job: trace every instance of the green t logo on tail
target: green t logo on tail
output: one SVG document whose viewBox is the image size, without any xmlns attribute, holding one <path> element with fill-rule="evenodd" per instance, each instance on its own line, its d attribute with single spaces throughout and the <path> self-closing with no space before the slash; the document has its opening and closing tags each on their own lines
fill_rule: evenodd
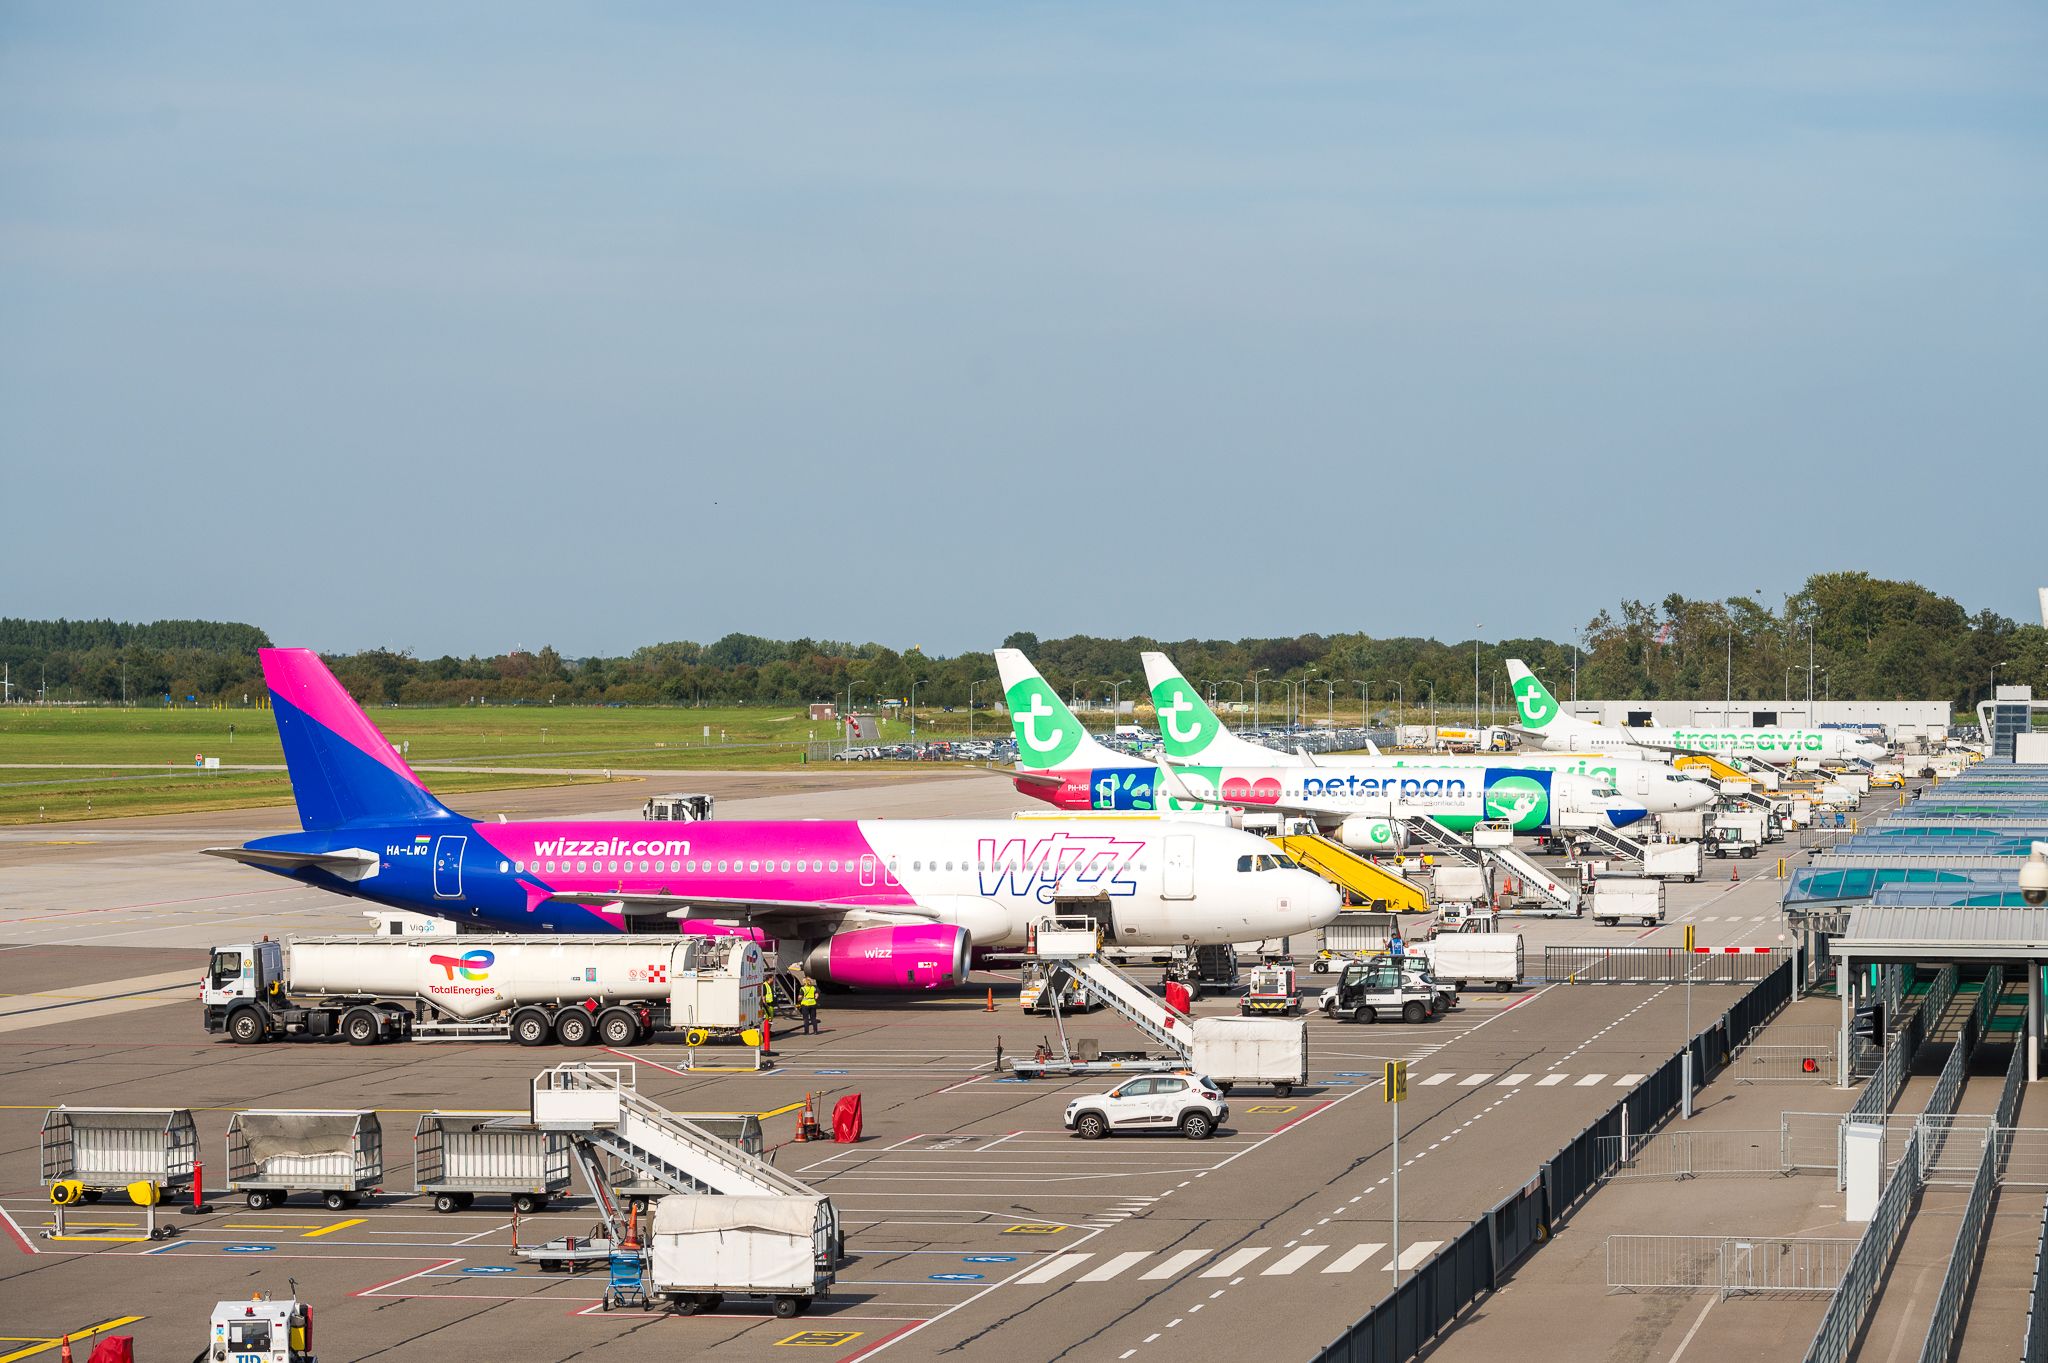
<svg viewBox="0 0 2048 1363">
<path fill-rule="evenodd" d="M 1031 677 L 1020 681 L 1006 693 L 1018 745 L 1018 763 L 1026 768 L 1045 769 L 1056 767 L 1077 749 L 1083 736 L 1082 727 L 1040 677 Z"/>
<path fill-rule="evenodd" d="M 1555 700 L 1534 676 L 1530 676 L 1515 684 L 1514 694 L 1522 722 L 1527 728 L 1540 729 L 1557 716 L 1559 708 Z"/>
<path fill-rule="evenodd" d="M 1548 797 L 1544 783 L 1532 776 L 1508 775 L 1496 778 L 1486 788 L 1484 798 L 1485 816 L 1490 821 L 1508 821 L 1517 832 L 1539 831 L 1547 822 Z"/>
<path fill-rule="evenodd" d="M 1183 678 L 1171 678 L 1160 683 L 1152 692 L 1164 749 L 1170 757 L 1195 757 L 1208 747 L 1218 731 L 1219 721 L 1201 700 L 1194 695 Z"/>
</svg>

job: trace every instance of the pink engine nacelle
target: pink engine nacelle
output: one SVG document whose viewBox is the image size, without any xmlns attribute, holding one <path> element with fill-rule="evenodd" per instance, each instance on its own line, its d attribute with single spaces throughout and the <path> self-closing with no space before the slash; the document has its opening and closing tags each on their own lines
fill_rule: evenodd
<svg viewBox="0 0 2048 1363">
<path fill-rule="evenodd" d="M 965 983 L 970 971 L 970 936 L 965 929 L 952 925 L 918 924 L 844 930 L 811 950 L 803 962 L 807 975 L 846 986 L 879 990 L 933 990 Z"/>
</svg>

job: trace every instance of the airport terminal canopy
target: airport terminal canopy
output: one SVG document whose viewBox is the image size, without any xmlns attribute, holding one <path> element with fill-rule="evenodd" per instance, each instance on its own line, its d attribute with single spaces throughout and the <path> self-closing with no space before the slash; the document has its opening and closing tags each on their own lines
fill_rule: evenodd
<svg viewBox="0 0 2048 1363">
<path fill-rule="evenodd" d="M 1832 955 L 1860 962 L 1980 961 L 2048 963 L 2048 907 L 1868 906 L 1851 911 L 1846 930 L 1831 942 Z"/>
<path fill-rule="evenodd" d="M 1960 897 L 2017 889 L 2019 858 L 1941 858 L 1942 866 L 1914 865 L 1915 858 L 1900 858 L 1854 866 L 1818 865 L 1793 869 L 1781 902 L 1786 912 L 1806 912 L 1847 903 L 1862 903 L 1897 889 L 1945 889 Z"/>
</svg>

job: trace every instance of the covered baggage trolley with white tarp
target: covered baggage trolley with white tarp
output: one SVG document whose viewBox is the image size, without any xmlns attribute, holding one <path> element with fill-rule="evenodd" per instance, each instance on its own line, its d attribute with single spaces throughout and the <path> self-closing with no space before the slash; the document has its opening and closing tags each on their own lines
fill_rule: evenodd
<svg viewBox="0 0 2048 1363">
<path fill-rule="evenodd" d="M 384 1177 L 380 1119 L 373 1110 L 257 1110 L 240 1111 L 231 1116 L 227 1134 L 228 1187 L 244 1194 L 251 1208 L 278 1207 L 292 1192 L 317 1192 L 327 1207 L 338 1210 L 355 1205 L 364 1193 L 376 1189 Z"/>
<path fill-rule="evenodd" d="M 45 1185 L 76 1184 L 82 1201 L 97 1202 L 105 1191 L 125 1191 L 133 1184 L 147 1182 L 167 1193 L 190 1189 L 199 1148 L 194 1121 L 188 1109 L 138 1108 L 88 1108 L 61 1106 L 48 1110 L 42 1124 L 40 1146 L 42 1177 Z"/>
<path fill-rule="evenodd" d="M 517 1212 L 530 1215 L 544 1209 L 552 1196 L 565 1192 L 572 1181 L 569 1137 L 563 1132 L 538 1130 L 526 1121 L 492 1114 L 436 1111 L 420 1117 L 414 1139 L 414 1191 L 432 1198 L 436 1212 L 451 1213 L 468 1208 L 479 1194 L 508 1196 Z"/>
<path fill-rule="evenodd" d="M 741 1295 L 772 1299 L 775 1314 L 788 1318 L 807 1311 L 815 1299 L 824 1295 L 835 1279 L 836 1223 L 829 1200 L 819 1195 L 757 1195 L 735 1196 L 669 1195 L 656 1204 L 650 1245 L 650 1288 L 685 1313 L 715 1310 L 727 1296 Z"/>
</svg>

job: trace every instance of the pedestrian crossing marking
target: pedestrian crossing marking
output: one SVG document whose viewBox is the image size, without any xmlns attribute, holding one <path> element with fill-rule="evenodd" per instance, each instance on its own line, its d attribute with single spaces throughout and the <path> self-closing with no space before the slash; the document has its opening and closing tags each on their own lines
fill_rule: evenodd
<svg viewBox="0 0 2048 1363">
<path fill-rule="evenodd" d="M 1417 1267 L 1444 1243 L 1439 1240 L 1426 1240 L 1417 1242 L 1403 1251 L 1398 1266 L 1404 1271 Z M 1389 1264 L 1386 1271 L 1392 1271 L 1395 1265 Z"/>
<path fill-rule="evenodd" d="M 1516 1073 L 1503 1076 L 1500 1082 L 1503 1086 L 1518 1086 L 1530 1077 L 1527 1073 Z"/>
<path fill-rule="evenodd" d="M 1161 1280 L 1176 1277 L 1207 1256 L 1211 1251 L 1204 1249 L 1178 1251 L 1156 1267 L 1139 1276 L 1144 1280 Z"/>
<path fill-rule="evenodd" d="M 1375 1242 L 1356 1245 L 1325 1266 L 1321 1271 L 1326 1274 L 1350 1272 L 1356 1269 L 1369 1259 L 1386 1248 L 1384 1242 Z"/>
<path fill-rule="evenodd" d="M 1049 1282 L 1093 1257 L 1091 1252 L 1056 1254 L 1044 1264 L 1018 1279 L 1020 1283 L 1033 1284 Z"/>
<path fill-rule="evenodd" d="M 1428 1076 L 1420 1081 L 1421 1086 L 1431 1086 L 1443 1084 L 1451 1080 L 1455 1076 L 1450 1072 L 1442 1072 Z"/>
<path fill-rule="evenodd" d="M 1461 1086 L 1470 1087 L 1480 1085 L 1493 1076 L 1487 1073 L 1471 1074 L 1459 1082 Z"/>
<path fill-rule="evenodd" d="M 1199 1276 L 1205 1279 L 1226 1278 L 1235 1276 L 1254 1261 L 1268 1252 L 1267 1248 L 1251 1248 L 1237 1250 Z"/>
<path fill-rule="evenodd" d="M 1561 1084 L 1568 1076 L 1561 1074 L 1550 1074 L 1537 1081 L 1537 1086 L 1547 1087 Z"/>
<path fill-rule="evenodd" d="M 1081 1276 L 1077 1281 L 1086 1282 L 1099 1282 L 1113 1279 L 1126 1270 L 1151 1256 L 1151 1251 L 1131 1251 L 1117 1254 L 1102 1264 Z"/>
<path fill-rule="evenodd" d="M 1263 1270 L 1261 1276 L 1281 1276 L 1290 1275 L 1316 1257 L 1328 1250 L 1332 1246 L 1316 1244 L 1299 1247 Z"/>
<path fill-rule="evenodd" d="M 1596 1085 L 1606 1078 L 1606 1074 L 1590 1074 L 1580 1078 L 1575 1086 L 1583 1087 Z"/>
<path fill-rule="evenodd" d="M 1623 1075 L 1615 1081 L 1615 1086 L 1631 1086 L 1641 1082 L 1646 1076 L 1640 1073 L 1632 1073 Z"/>
</svg>

